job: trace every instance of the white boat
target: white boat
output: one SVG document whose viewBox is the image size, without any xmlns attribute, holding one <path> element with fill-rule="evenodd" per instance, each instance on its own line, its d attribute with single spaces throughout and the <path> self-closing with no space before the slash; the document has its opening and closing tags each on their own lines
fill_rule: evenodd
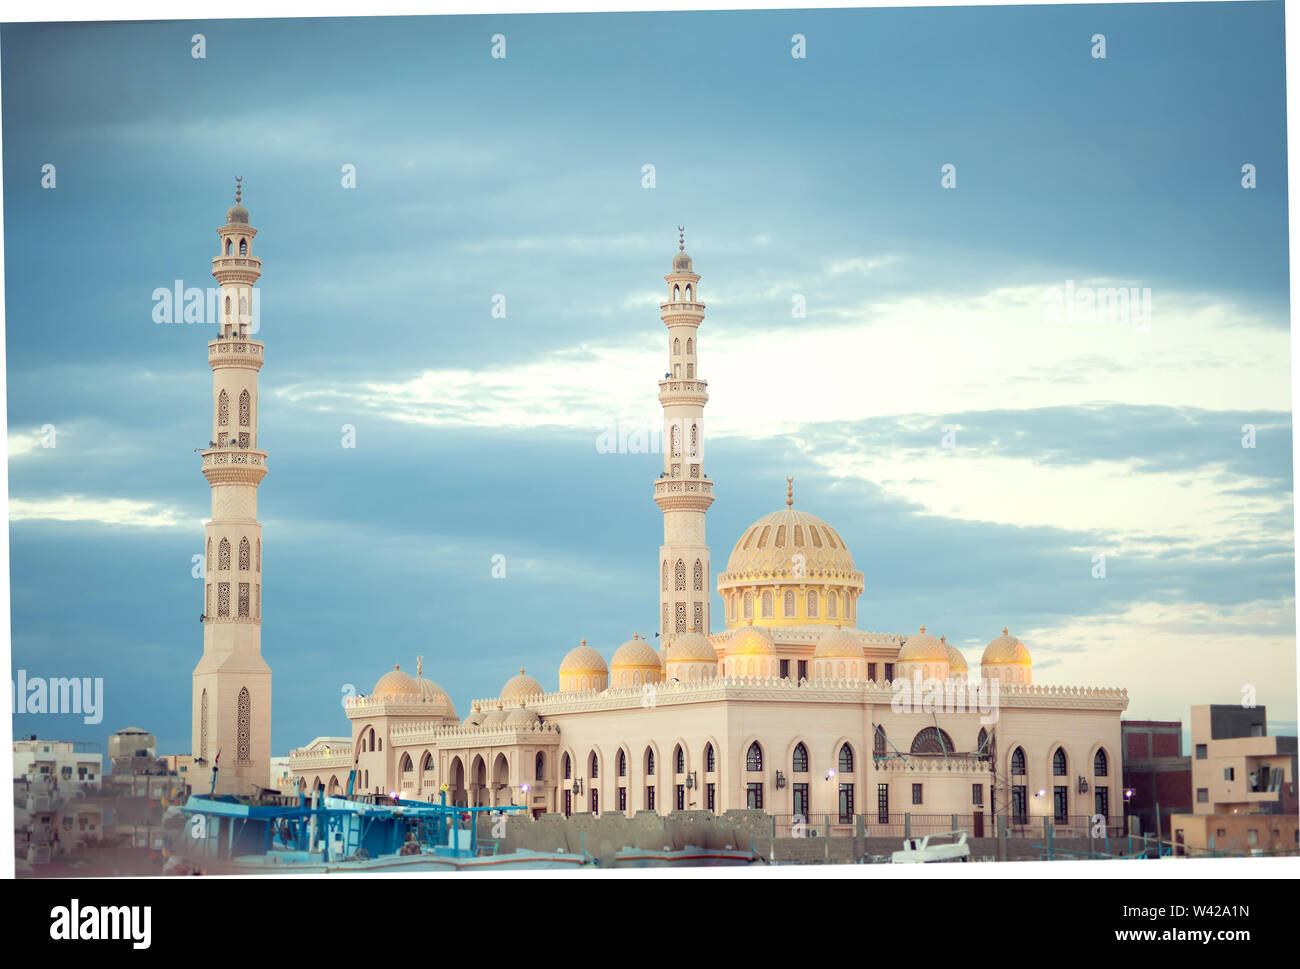
<svg viewBox="0 0 1300 969">
<path fill-rule="evenodd" d="M 970 861 L 970 850 L 967 844 L 968 833 L 964 830 L 934 834 L 905 840 L 903 848 L 891 854 L 891 863 L 898 864 L 930 863 L 941 862 Z M 939 839 L 953 839 L 947 842 Z"/>
</svg>

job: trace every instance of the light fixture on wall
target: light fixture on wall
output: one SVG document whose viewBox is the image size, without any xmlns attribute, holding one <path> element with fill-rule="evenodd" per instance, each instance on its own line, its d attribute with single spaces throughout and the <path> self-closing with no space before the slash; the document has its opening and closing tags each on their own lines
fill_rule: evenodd
<svg viewBox="0 0 1300 969">
<path fill-rule="evenodd" d="M 776 781 L 775 781 L 777 789 L 784 789 L 786 785 L 786 778 L 781 770 L 777 770 L 776 775 Z"/>
<path fill-rule="evenodd" d="M 581 779 L 574 779 L 572 783 L 572 790 L 575 795 L 580 795 L 582 792 L 582 784 Z"/>
<path fill-rule="evenodd" d="M 1078 792 L 1081 794 L 1089 792 L 1089 783 L 1083 775 L 1078 775 Z"/>
<path fill-rule="evenodd" d="M 687 789 L 692 789 L 697 786 L 696 775 L 696 771 L 691 771 L 686 776 L 685 785 Z"/>
<path fill-rule="evenodd" d="M 835 769 L 829 769 L 826 774 L 825 780 L 830 781 L 835 777 L 837 773 Z"/>
</svg>

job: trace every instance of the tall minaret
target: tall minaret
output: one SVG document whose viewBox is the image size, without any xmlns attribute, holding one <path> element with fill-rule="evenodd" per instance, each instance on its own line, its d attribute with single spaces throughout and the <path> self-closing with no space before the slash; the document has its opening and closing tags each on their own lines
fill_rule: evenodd
<svg viewBox="0 0 1300 969">
<path fill-rule="evenodd" d="M 661 304 L 661 317 L 668 330 L 669 367 L 665 379 L 661 380 L 659 397 L 664 411 L 664 472 L 655 484 L 655 500 L 664 515 L 664 543 L 660 551 L 659 576 L 661 593 L 660 626 L 661 642 L 665 645 L 678 633 L 689 631 L 709 634 L 710 578 L 709 552 L 705 532 L 705 514 L 713 501 L 712 484 L 703 468 L 703 408 L 708 399 L 707 382 L 698 377 L 698 329 L 704 317 L 704 304 L 698 301 L 698 275 L 693 272 L 691 258 L 684 250 L 684 228 L 679 226 L 679 251 L 674 257 L 671 271 L 666 277 L 669 299 Z"/>
<path fill-rule="evenodd" d="M 249 212 L 241 205 L 241 178 L 237 179 L 235 201 L 218 231 L 222 250 L 213 260 L 213 274 L 220 284 L 219 333 L 208 345 L 208 359 L 213 372 L 212 422 L 210 446 L 202 450 L 202 471 L 211 488 L 211 520 L 205 524 L 205 564 L 203 614 L 204 650 L 193 674 L 192 721 L 192 755 L 205 761 L 194 766 L 191 783 L 194 793 L 206 793 L 215 759 L 220 752 L 217 793 L 245 794 L 269 785 L 271 672 L 260 651 L 262 567 L 261 525 L 257 519 L 257 489 L 267 470 L 266 452 L 258 449 L 258 374 L 263 362 L 263 344 L 250 338 L 254 285 L 260 276 L 261 261 L 251 253 L 256 230 L 249 225 Z"/>
</svg>

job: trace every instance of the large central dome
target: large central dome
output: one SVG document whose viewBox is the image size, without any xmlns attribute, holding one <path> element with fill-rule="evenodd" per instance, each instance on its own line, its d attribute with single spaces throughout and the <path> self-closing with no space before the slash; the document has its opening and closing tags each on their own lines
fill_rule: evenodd
<svg viewBox="0 0 1300 969">
<path fill-rule="evenodd" d="M 760 518 L 746 529 L 732 551 L 725 572 L 719 575 L 717 585 L 726 607 L 727 628 L 737 628 L 752 620 L 764 625 L 846 624 L 852 627 L 856 622 L 856 599 L 864 589 L 863 576 L 856 568 L 851 553 L 838 533 L 821 518 L 793 508 L 792 493 L 787 491 L 787 507 Z"/>
</svg>

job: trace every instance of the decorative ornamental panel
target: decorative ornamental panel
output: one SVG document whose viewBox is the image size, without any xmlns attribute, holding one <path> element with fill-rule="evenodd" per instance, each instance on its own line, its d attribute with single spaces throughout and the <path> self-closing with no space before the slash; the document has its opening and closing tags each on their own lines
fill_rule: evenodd
<svg viewBox="0 0 1300 969">
<path fill-rule="evenodd" d="M 219 395 L 218 404 L 218 427 L 225 427 L 229 426 L 229 397 L 226 391 L 222 390 Z"/>
<path fill-rule="evenodd" d="M 700 602 L 694 602 L 693 632 L 703 633 L 703 604 Z"/>
<path fill-rule="evenodd" d="M 663 592 L 668 590 L 668 564 L 665 559 L 662 564 L 661 574 L 662 588 Z"/>
<path fill-rule="evenodd" d="M 219 557 L 218 570 L 229 570 L 231 566 L 231 547 L 228 539 L 223 537 L 220 542 L 219 547 Z"/>
<path fill-rule="evenodd" d="M 205 591 L 205 599 L 204 616 L 211 616 L 211 609 L 212 587 L 212 583 L 207 583 Z"/>
<path fill-rule="evenodd" d="M 675 591 L 686 591 L 686 576 L 684 560 L 678 559 L 675 565 Z"/>
<path fill-rule="evenodd" d="M 239 693 L 237 709 L 237 734 L 236 759 L 238 763 L 249 763 L 251 759 L 251 698 L 248 690 L 245 686 Z"/>
<path fill-rule="evenodd" d="M 697 559 L 694 566 L 694 591 L 703 591 L 703 580 L 702 561 Z"/>
<path fill-rule="evenodd" d="M 255 562 L 256 562 L 255 569 L 259 574 L 261 570 L 261 553 L 260 538 L 256 540 L 256 555 Z"/>
<path fill-rule="evenodd" d="M 785 618 L 792 618 L 796 616 L 796 602 L 794 590 L 787 590 L 784 594 L 784 603 L 783 614 Z"/>
<path fill-rule="evenodd" d="M 218 584 L 218 616 L 226 618 L 230 616 L 230 582 L 222 582 Z"/>
<path fill-rule="evenodd" d="M 209 707 L 208 693 L 206 689 L 202 691 L 200 717 L 201 717 L 200 730 L 200 758 L 206 760 L 208 749 L 208 729 Z"/>
<path fill-rule="evenodd" d="M 239 544 L 238 555 L 238 566 L 240 571 L 248 571 L 250 567 L 250 545 L 246 537 L 242 537 Z"/>
<path fill-rule="evenodd" d="M 818 593 L 814 590 L 809 590 L 807 597 L 807 617 L 817 618 L 819 615 Z"/>
<path fill-rule="evenodd" d="M 250 395 L 246 389 L 240 394 L 239 405 L 239 425 L 242 427 L 250 427 Z"/>
<path fill-rule="evenodd" d="M 678 602 L 676 605 L 676 632 L 685 632 L 687 627 L 686 606 L 685 602 Z"/>
<path fill-rule="evenodd" d="M 250 584 L 246 582 L 239 583 L 238 597 L 238 616 L 244 618 L 248 618 L 250 614 Z"/>
</svg>

